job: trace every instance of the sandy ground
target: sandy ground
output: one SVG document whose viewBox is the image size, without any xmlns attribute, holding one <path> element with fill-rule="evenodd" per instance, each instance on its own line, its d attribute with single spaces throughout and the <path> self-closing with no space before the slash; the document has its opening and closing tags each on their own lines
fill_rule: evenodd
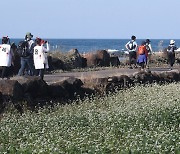
<svg viewBox="0 0 180 154">
<path fill-rule="evenodd" d="M 113 68 L 109 69 L 96 71 L 82 72 L 69 72 L 59 73 L 49 74 L 45 75 L 44 80 L 48 83 L 52 83 L 65 80 L 66 79 L 70 77 L 73 77 L 78 78 L 82 80 L 86 78 L 86 79 L 99 78 L 104 77 L 108 77 L 124 75 L 133 75 L 133 74 L 138 72 L 140 70 L 136 69 L 120 68 Z M 172 69 L 174 70 L 171 70 L 167 67 L 158 67 L 150 68 L 150 71 L 153 72 L 158 72 L 175 71 L 179 71 L 180 66 L 177 66 Z"/>
</svg>

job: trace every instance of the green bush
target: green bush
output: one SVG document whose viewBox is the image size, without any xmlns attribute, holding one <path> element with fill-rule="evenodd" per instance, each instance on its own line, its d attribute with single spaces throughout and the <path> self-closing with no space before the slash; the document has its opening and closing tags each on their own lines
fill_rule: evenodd
<svg viewBox="0 0 180 154">
<path fill-rule="evenodd" d="M 16 113 L 4 113 L 0 122 L 0 153 L 93 153 L 105 153 L 109 154 L 122 153 L 180 153 L 180 97 L 179 93 L 180 89 L 180 84 L 172 84 L 160 86 L 156 85 L 141 87 L 136 87 L 101 98 L 88 98 L 84 101 L 78 100 L 72 104 L 63 106 L 58 105 L 52 109 L 42 109 L 37 113 L 27 112 L 21 116 Z"/>
</svg>

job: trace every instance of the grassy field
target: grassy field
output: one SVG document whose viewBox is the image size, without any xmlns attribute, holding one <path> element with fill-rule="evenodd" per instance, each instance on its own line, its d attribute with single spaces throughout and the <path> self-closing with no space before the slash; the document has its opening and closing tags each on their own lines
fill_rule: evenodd
<svg viewBox="0 0 180 154">
<path fill-rule="evenodd" d="M 88 98 L 83 101 L 78 100 L 72 104 L 63 106 L 58 105 L 52 109 L 42 109 L 37 113 L 27 112 L 21 116 L 13 111 L 5 113 L 1 116 L 0 127 L 0 153 L 48 153 L 73 153 L 84 153 L 115 154 L 120 153 L 124 154 L 129 153 L 175 153 L 180 154 L 180 84 L 173 84 L 161 86 L 157 85 L 142 87 L 135 87 L 124 91 L 120 91 L 115 94 L 111 94 L 102 98 Z"/>
</svg>

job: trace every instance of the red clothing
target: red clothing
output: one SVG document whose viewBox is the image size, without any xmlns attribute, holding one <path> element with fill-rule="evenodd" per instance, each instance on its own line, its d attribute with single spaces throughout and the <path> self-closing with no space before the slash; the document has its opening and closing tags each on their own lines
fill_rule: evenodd
<svg viewBox="0 0 180 154">
<path fill-rule="evenodd" d="M 146 48 L 146 46 L 142 45 L 140 46 L 139 46 L 138 50 L 137 55 L 141 55 L 145 54 L 147 58 L 148 55 L 148 52 Z"/>
</svg>

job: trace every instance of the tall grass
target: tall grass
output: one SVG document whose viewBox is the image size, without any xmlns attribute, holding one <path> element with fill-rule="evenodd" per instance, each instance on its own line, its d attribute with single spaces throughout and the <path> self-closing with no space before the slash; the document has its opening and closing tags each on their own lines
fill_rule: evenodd
<svg viewBox="0 0 180 154">
<path fill-rule="evenodd" d="M 180 153 L 180 84 L 175 84 L 171 84 L 162 86 L 156 85 L 144 87 L 136 87 L 107 96 L 103 98 L 88 98 L 84 101 L 78 100 L 70 105 L 61 106 L 57 105 L 54 109 L 41 109 L 38 113 L 26 112 L 23 116 L 13 113 L 5 113 L 0 122 L 0 153 L 93 153 L 109 153 L 169 153 Z"/>
</svg>

